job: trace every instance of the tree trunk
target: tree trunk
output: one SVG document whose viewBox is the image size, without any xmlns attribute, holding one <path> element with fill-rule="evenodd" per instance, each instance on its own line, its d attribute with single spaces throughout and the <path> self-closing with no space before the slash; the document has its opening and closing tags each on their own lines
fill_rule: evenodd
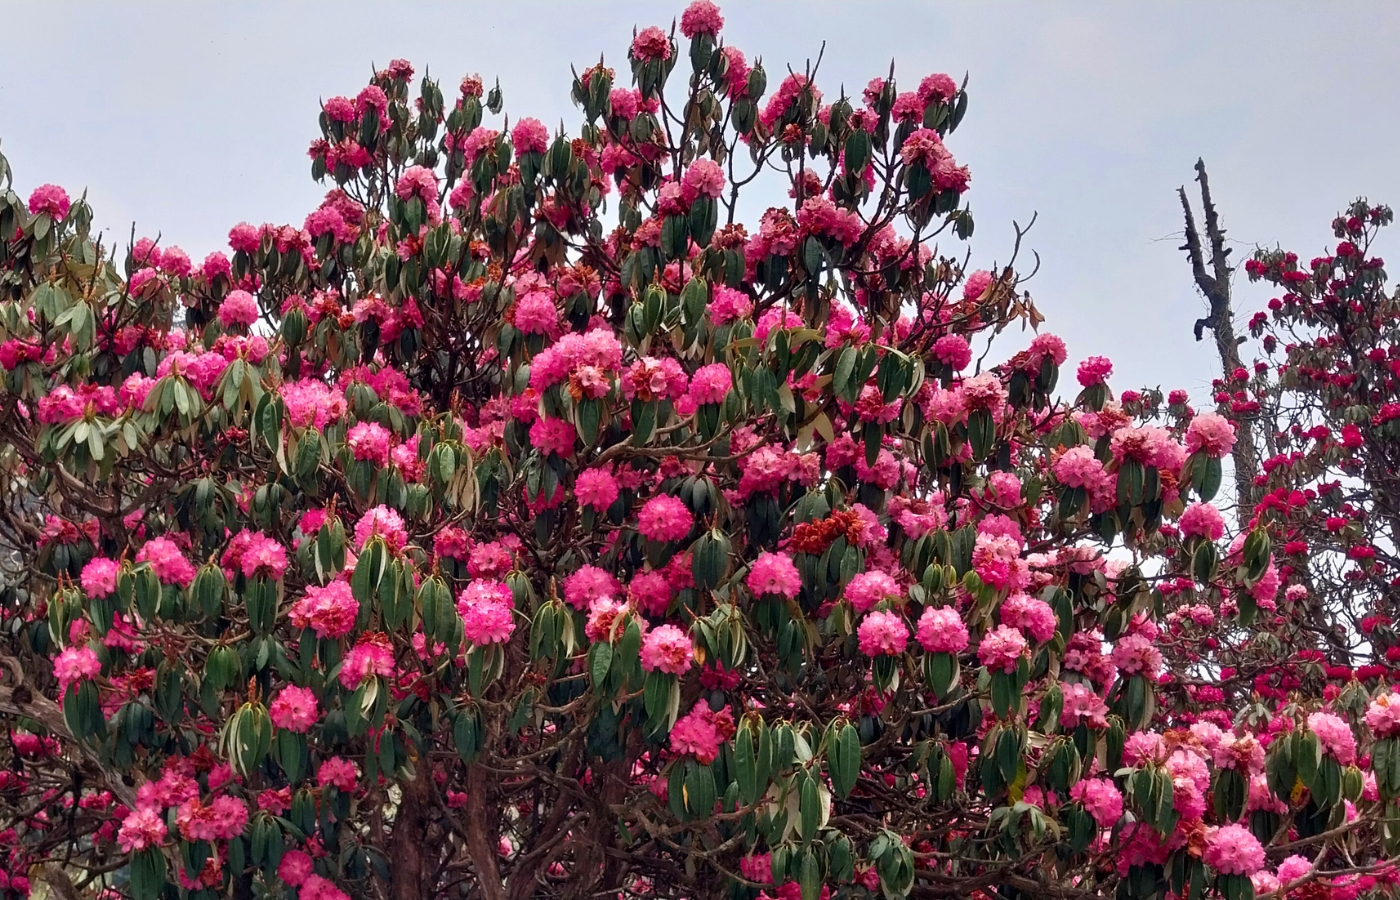
<svg viewBox="0 0 1400 900">
<path fill-rule="evenodd" d="M 1196 322 L 1195 335 L 1198 341 L 1202 339 L 1204 330 L 1209 328 L 1215 340 L 1224 379 L 1228 381 L 1235 370 L 1244 367 L 1237 349 L 1242 337 L 1236 334 L 1234 326 L 1230 278 L 1234 270 L 1228 264 L 1230 249 L 1225 246 L 1224 234 L 1210 192 L 1204 161 L 1198 158 L 1195 168 L 1201 189 L 1206 235 L 1210 251 L 1208 271 L 1204 247 L 1184 187 L 1178 188 L 1185 221 L 1185 244 L 1181 249 L 1187 252 L 1196 284 L 1209 302 L 1210 314 Z M 1260 498 L 1260 487 L 1254 483 L 1261 470 L 1253 423 L 1247 419 L 1237 419 L 1237 438 L 1232 454 L 1233 458 L 1238 520 L 1241 528 L 1247 525 Z"/>
<path fill-rule="evenodd" d="M 426 853 L 425 840 L 429 819 L 428 772 L 420 770 L 414 780 L 401 783 L 402 798 L 398 808 L 389 845 L 390 888 L 389 893 L 391 900 L 419 900 L 430 895 L 431 886 L 425 883 L 430 866 Z"/>
</svg>

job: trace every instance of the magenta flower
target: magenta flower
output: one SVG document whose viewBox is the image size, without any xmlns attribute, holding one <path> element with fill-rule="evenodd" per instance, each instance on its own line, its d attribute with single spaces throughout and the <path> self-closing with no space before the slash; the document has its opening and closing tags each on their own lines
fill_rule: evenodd
<svg viewBox="0 0 1400 900">
<path fill-rule="evenodd" d="M 346 444 L 351 449 L 354 459 L 373 463 L 377 466 L 384 466 L 388 463 L 391 436 L 387 429 L 375 422 L 359 422 L 350 428 L 346 435 Z"/>
<path fill-rule="evenodd" d="M 515 629 L 512 596 L 509 587 L 502 582 L 491 582 L 481 579 L 472 582 L 459 596 L 457 610 L 463 621 L 463 632 L 466 639 L 475 646 L 506 642 Z"/>
<path fill-rule="evenodd" d="M 641 653 L 641 666 L 646 671 L 658 671 L 677 676 L 683 675 L 691 668 L 694 658 L 693 646 L 689 635 L 678 627 L 668 623 L 648 631 L 644 638 Z"/>
<path fill-rule="evenodd" d="M 1251 876 L 1263 868 L 1265 857 L 1262 845 L 1249 829 L 1237 824 L 1230 824 L 1208 831 L 1203 859 L 1208 866 L 1219 874 Z"/>
<path fill-rule="evenodd" d="M 681 15 L 680 28 L 683 35 L 689 39 L 701 34 L 713 37 L 717 36 L 725 23 L 718 7 L 709 0 L 693 0 Z"/>
<path fill-rule="evenodd" d="M 725 179 L 723 170 L 718 163 L 706 158 L 701 158 L 694 161 L 685 171 L 681 184 L 681 194 L 687 204 L 692 204 L 698 197 L 718 198 L 723 194 Z"/>
<path fill-rule="evenodd" d="M 345 793 L 353 792 L 358 784 L 359 772 L 357 765 L 353 762 L 337 757 L 331 757 L 323 762 L 317 770 L 317 783 L 322 787 L 332 786 Z"/>
<path fill-rule="evenodd" d="M 1189 453 L 1202 452 L 1213 458 L 1221 458 L 1230 453 L 1236 441 L 1235 427 L 1230 421 L 1215 413 L 1201 413 L 1196 416 L 1188 427 L 1184 442 Z"/>
<path fill-rule="evenodd" d="M 969 633 L 956 609 L 949 607 L 938 608 L 926 607 L 919 620 L 916 637 L 926 651 L 932 653 L 946 653 L 957 654 L 966 649 L 970 641 Z"/>
<path fill-rule="evenodd" d="M 137 808 L 128 814 L 122 822 L 117 839 L 123 853 L 131 853 L 151 847 L 159 847 L 167 836 L 167 827 L 158 809 L 146 806 Z"/>
<path fill-rule="evenodd" d="M 390 677 L 394 674 L 395 664 L 392 645 L 387 635 L 380 633 L 365 633 L 344 657 L 339 675 L 340 682 L 348 690 L 354 690 L 361 686 L 368 678 L 376 676 Z"/>
<path fill-rule="evenodd" d="M 289 618 L 296 628 L 312 628 L 318 637 L 335 639 L 344 636 L 352 631 L 359 612 L 359 605 L 346 582 L 334 581 L 324 587 L 309 586 L 305 597 L 295 602 L 289 610 Z"/>
<path fill-rule="evenodd" d="M 934 344 L 932 350 L 934 357 L 955 371 L 960 371 L 970 364 L 972 356 L 972 351 L 967 339 L 960 335 L 950 334 L 939 338 Z"/>
<path fill-rule="evenodd" d="M 314 691 L 308 688 L 287 685 L 269 705 L 270 718 L 274 726 L 296 733 L 306 733 L 315 723 L 318 717 L 317 700 Z"/>
<path fill-rule="evenodd" d="M 1187 507 L 1180 517 L 1179 527 L 1183 537 L 1202 537 L 1210 541 L 1219 540 L 1223 535 L 1225 527 L 1224 517 L 1218 508 L 1208 503 L 1196 502 Z"/>
<path fill-rule="evenodd" d="M 752 565 L 746 579 L 746 584 L 755 596 L 762 597 L 766 595 L 778 596 L 793 600 L 801 590 L 800 574 L 789 555 L 764 551 Z"/>
<path fill-rule="evenodd" d="M 863 654 L 873 657 L 881 655 L 898 655 L 904 652 L 909 636 L 909 631 L 903 620 L 897 613 L 885 611 L 876 611 L 868 614 L 857 628 L 860 649 Z"/>
<path fill-rule="evenodd" d="M 591 565 L 585 565 L 564 579 L 564 598 L 568 604 L 579 610 L 588 609 L 594 601 L 603 598 L 614 598 L 620 596 L 622 592 L 621 586 L 615 577 L 605 570 Z"/>
<path fill-rule="evenodd" d="M 67 693 L 69 687 L 78 682 L 96 677 L 101 671 L 101 664 L 95 653 L 89 646 L 66 648 L 60 652 L 53 662 L 53 673 L 59 684 L 59 695 L 62 696 Z"/>
<path fill-rule="evenodd" d="M 236 326 L 250 326 L 258 320 L 260 314 L 257 302 L 253 295 L 243 290 L 234 290 L 229 293 L 220 304 L 218 311 L 218 317 L 221 323 L 227 328 L 232 328 Z"/>
<path fill-rule="evenodd" d="M 846 586 L 844 595 L 857 614 L 865 613 L 886 598 L 897 600 L 903 597 L 903 590 L 895 579 L 885 572 L 876 570 L 856 574 Z"/>
<path fill-rule="evenodd" d="M 670 734 L 670 747 L 672 752 L 682 755 L 693 755 L 700 763 L 708 765 L 718 754 L 720 745 L 724 738 L 719 731 L 721 727 L 732 733 L 733 724 L 727 709 L 717 713 L 711 710 L 707 702 L 700 700 L 690 712 L 675 723 Z"/>
<path fill-rule="evenodd" d="M 1093 778 L 1083 780 L 1075 784 L 1070 791 L 1071 798 L 1079 801 L 1090 814 L 1100 828 L 1109 828 L 1116 824 L 1123 812 L 1123 797 L 1113 782 L 1105 778 Z"/>
<path fill-rule="evenodd" d="M 614 643 L 620 636 L 620 620 L 631 610 L 627 603 L 614 600 L 608 597 L 599 597 L 589 605 L 589 615 L 585 625 L 585 636 L 592 642 Z"/>
<path fill-rule="evenodd" d="M 44 184 L 35 188 L 29 197 L 28 206 L 31 215 L 48 214 L 55 222 L 62 221 L 67 215 L 71 207 L 71 202 L 68 194 L 62 187 L 51 184 Z"/>
<path fill-rule="evenodd" d="M 310 877 L 314 877 L 314 863 L 311 857 L 303 851 L 297 850 L 288 850 L 284 854 L 277 870 L 278 877 L 287 884 L 294 887 L 302 886 Z"/>
<path fill-rule="evenodd" d="M 1389 737 L 1400 734 L 1400 693 L 1390 692 L 1378 695 L 1369 705 L 1365 717 L 1365 722 L 1376 737 Z"/>
<path fill-rule="evenodd" d="M 1054 611 L 1046 602 L 1020 592 L 1010 595 L 1002 604 L 999 613 L 1002 624 L 1010 627 L 1017 628 L 1030 635 L 1039 643 L 1049 641 L 1055 634 L 1058 624 Z"/>
<path fill-rule="evenodd" d="M 1077 371 L 1077 379 L 1082 386 L 1089 387 L 1104 384 L 1112 373 L 1113 367 L 1111 360 L 1101 356 L 1090 356 L 1081 362 Z"/>
<path fill-rule="evenodd" d="M 580 473 L 575 484 L 575 495 L 581 504 L 601 512 L 606 511 L 617 499 L 620 494 L 620 485 L 611 473 L 603 469 L 588 469 Z"/>
<path fill-rule="evenodd" d="M 369 510 L 357 523 L 354 530 L 354 544 L 357 549 L 363 549 L 364 544 L 373 536 L 378 536 L 384 539 L 391 553 L 398 553 L 407 543 L 407 532 L 402 518 L 397 511 L 382 504 Z"/>
<path fill-rule="evenodd" d="M 656 541 L 674 541 L 683 539 L 689 534 L 694 522 L 693 515 L 681 500 L 669 495 L 658 495 L 651 498 L 642 508 L 638 516 L 637 530 L 646 538 Z"/>
<path fill-rule="evenodd" d="M 631 49 L 631 55 L 633 59 L 641 62 L 670 59 L 672 50 L 670 39 L 663 30 L 655 26 L 650 26 L 641 30 L 634 39 Z"/>
<path fill-rule="evenodd" d="M 136 563 L 148 563 L 162 584 L 175 585 L 186 588 L 193 579 L 196 572 L 195 568 L 184 556 L 179 546 L 167 537 L 157 537 L 147 542 L 136 554 Z"/>
<path fill-rule="evenodd" d="M 120 566 L 116 561 L 100 557 L 94 557 L 84 567 L 80 576 L 80 583 L 85 593 L 91 598 L 103 598 L 115 593 Z"/>
<path fill-rule="evenodd" d="M 541 121 L 534 118 L 526 117 L 519 120 L 511 132 L 512 144 L 517 155 L 528 153 L 542 153 L 547 149 L 549 136 L 547 129 Z"/>
<path fill-rule="evenodd" d="M 1356 757 L 1356 742 L 1354 734 L 1347 722 L 1335 714 L 1319 710 L 1309 715 L 1307 721 L 1308 726 L 1318 737 L 1325 753 L 1331 756 L 1344 766 L 1353 765 Z"/>
<path fill-rule="evenodd" d="M 697 404 L 717 404 L 723 401 L 732 386 L 732 376 L 728 367 L 724 364 L 716 363 L 701 367 L 692 377 L 689 390 L 689 397 Z"/>
<path fill-rule="evenodd" d="M 979 661 L 989 669 L 1009 673 L 1015 671 L 1020 661 L 1027 653 L 1028 643 L 1020 631 L 1005 625 L 1001 625 L 984 636 L 978 648 Z"/>
</svg>

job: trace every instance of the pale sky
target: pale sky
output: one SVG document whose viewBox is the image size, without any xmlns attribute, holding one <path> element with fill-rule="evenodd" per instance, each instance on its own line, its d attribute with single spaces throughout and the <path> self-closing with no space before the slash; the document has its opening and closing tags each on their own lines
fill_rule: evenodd
<svg viewBox="0 0 1400 900">
<path fill-rule="evenodd" d="M 904 90 L 934 70 L 969 77 L 970 110 L 949 146 L 972 169 L 973 261 L 980 268 L 1006 259 L 1013 221 L 1040 217 L 1028 241 L 1044 262 L 1030 289 L 1051 330 L 1068 340 L 1071 366 L 1086 355 L 1109 355 L 1117 364 L 1114 386 L 1187 387 L 1201 400 L 1217 365 L 1210 343 L 1193 341 L 1191 325 L 1204 311 L 1181 252 L 1177 186 L 1189 182 L 1196 157 L 1206 158 L 1218 204 L 1241 264 L 1254 244 L 1281 244 L 1307 257 L 1326 249 L 1331 215 L 1359 194 L 1400 205 L 1400 53 L 1400 8 L 1384 3 L 1074 3 L 723 1 L 724 40 L 765 61 L 771 87 L 827 42 L 819 88 L 855 94 L 894 59 Z M 468 72 L 501 81 L 509 114 L 577 127 L 582 115 L 569 103 L 570 64 L 583 68 L 604 54 L 623 80 L 632 26 L 669 25 L 685 2 L 382 2 L 94 3 L 11 0 L 0 14 L 6 38 L 0 69 L 0 148 L 12 162 L 20 195 L 46 181 L 89 192 L 99 223 L 125 244 L 130 228 L 185 248 L 195 259 L 226 246 L 227 230 L 240 221 L 300 224 L 328 187 L 312 182 L 306 156 L 321 98 L 358 92 L 374 66 L 402 56 L 442 80 L 445 94 Z M 1237 304 L 1247 315 L 1270 295 L 1237 277 Z"/>
</svg>

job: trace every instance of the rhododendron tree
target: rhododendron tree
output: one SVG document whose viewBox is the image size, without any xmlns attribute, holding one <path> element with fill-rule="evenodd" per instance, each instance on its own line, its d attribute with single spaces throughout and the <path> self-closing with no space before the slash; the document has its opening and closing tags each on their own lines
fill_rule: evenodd
<svg viewBox="0 0 1400 900">
<path fill-rule="evenodd" d="M 1273 520 L 1231 532 L 1209 510 L 1235 435 L 1229 421 L 1153 392 L 1113 392 L 1108 358 L 1090 356 L 1063 394 L 1064 343 L 1045 333 L 1008 359 L 970 352 L 1010 325 L 1040 322 L 1012 263 L 974 272 L 966 267 L 970 173 L 952 149 L 969 97 L 941 73 L 904 85 L 878 76 L 855 97 L 819 89 L 817 69 L 790 70 L 770 93 L 764 68 L 724 40 L 719 9 L 696 0 L 673 30 L 641 29 L 618 68 L 590 65 L 572 84 L 583 122 L 566 135 L 525 116 L 506 126 L 501 92 L 471 75 L 449 92 L 397 60 L 355 95 L 325 100 L 310 167 L 330 191 L 302 225 L 240 225 L 197 266 L 179 249 L 141 238 L 119 259 L 94 240 L 87 203 L 52 185 L 0 198 L 0 536 L 21 554 L 22 570 L 3 590 L 0 696 L 0 895 L 27 896 L 37 877 L 62 894 L 134 897 L 728 897 L 1228 897 L 1320 890 L 1347 897 L 1391 882 L 1388 814 L 1400 789 L 1400 697 L 1356 683 L 1325 695 L 1312 675 L 1276 703 L 1237 675 L 1276 652 L 1274 619 L 1308 583 L 1275 559 Z M 752 182 L 776 185 L 791 201 L 741 225 L 738 192 Z"/>
</svg>

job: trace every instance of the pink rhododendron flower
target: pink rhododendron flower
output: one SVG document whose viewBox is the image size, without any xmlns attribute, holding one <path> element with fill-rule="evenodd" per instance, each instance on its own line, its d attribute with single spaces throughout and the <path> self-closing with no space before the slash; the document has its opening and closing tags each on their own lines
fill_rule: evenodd
<svg viewBox="0 0 1400 900">
<path fill-rule="evenodd" d="M 1376 737 L 1391 737 L 1400 734 L 1400 693 L 1389 692 L 1377 695 L 1370 703 L 1365 714 L 1366 725 Z"/>
<path fill-rule="evenodd" d="M 312 628 L 318 637 L 334 639 L 348 634 L 353 628 L 359 612 L 359 603 L 355 599 L 347 582 L 335 581 L 323 587 L 311 586 L 307 588 L 305 597 L 293 603 L 289 611 L 289 617 L 295 628 Z"/>
<path fill-rule="evenodd" d="M 1183 537 L 1202 537 L 1209 541 L 1217 541 L 1223 536 L 1225 527 L 1224 517 L 1216 506 L 1201 502 L 1196 502 L 1187 507 L 1180 517 L 1178 526 Z"/>
<path fill-rule="evenodd" d="M 346 434 L 346 443 L 356 460 L 367 461 L 381 467 L 387 465 L 389 457 L 390 434 L 383 426 L 373 422 L 359 422 L 350 428 Z"/>
<path fill-rule="evenodd" d="M 520 119 L 512 130 L 511 136 L 512 144 L 517 155 L 528 153 L 542 153 L 547 149 L 549 136 L 547 129 L 541 121 L 534 118 L 526 117 Z"/>
<path fill-rule="evenodd" d="M 1116 824 L 1123 814 L 1123 797 L 1114 783 L 1106 778 L 1093 778 L 1079 781 L 1071 788 L 1070 795 L 1072 799 L 1079 801 L 1090 814 L 1100 828 L 1109 828 Z"/>
<path fill-rule="evenodd" d="M 1077 377 L 1080 384 L 1085 387 L 1091 387 L 1105 383 L 1114 370 L 1111 360 L 1101 356 L 1090 356 L 1081 362 L 1078 368 Z"/>
<path fill-rule="evenodd" d="M 689 534 L 694 522 L 693 515 L 680 499 L 669 495 L 658 495 L 651 498 L 642 508 L 638 516 L 637 529 L 644 537 L 654 541 L 674 541 L 683 539 Z"/>
<path fill-rule="evenodd" d="M 963 297 L 965 301 L 973 301 L 978 300 L 996 280 L 990 271 L 984 270 L 978 270 L 969 275 L 964 284 Z"/>
<path fill-rule="evenodd" d="M 670 747 L 673 753 L 694 756 L 700 763 L 708 765 L 718 754 L 720 745 L 733 731 L 733 722 L 727 709 L 715 713 L 705 701 L 699 701 L 690 712 L 675 723 L 670 734 Z"/>
<path fill-rule="evenodd" d="M 65 695 L 69 687 L 80 681 L 94 678 L 101 673 L 101 664 L 96 654 L 89 646 L 64 648 L 55 658 L 53 664 L 53 673 L 59 684 L 59 696 Z"/>
<path fill-rule="evenodd" d="M 162 584 L 170 584 L 186 588 L 195 576 L 195 568 L 184 556 L 178 545 L 166 537 L 157 537 L 146 543 L 136 554 L 136 563 L 148 563 Z"/>
<path fill-rule="evenodd" d="M 683 675 L 691 668 L 694 658 L 693 646 L 689 635 L 676 626 L 668 623 L 649 630 L 644 637 L 641 653 L 641 666 L 646 671 L 658 671 L 677 676 Z"/>
<path fill-rule="evenodd" d="M 1028 650 L 1028 643 L 1020 631 L 1005 625 L 1001 625 L 984 636 L 978 648 L 979 661 L 989 669 L 1009 673 L 1014 671 Z"/>
<path fill-rule="evenodd" d="M 672 52 L 670 40 L 661 28 L 654 26 L 650 26 L 641 30 L 633 40 L 631 51 L 632 58 L 639 61 L 665 60 L 671 58 Z"/>
<path fill-rule="evenodd" d="M 402 518 L 396 510 L 383 505 L 379 505 L 370 509 L 357 523 L 354 530 L 354 545 L 357 550 L 361 550 L 369 539 L 376 536 L 383 538 L 390 552 L 397 553 L 407 544 L 407 532 Z"/>
<path fill-rule="evenodd" d="M 478 646 L 493 643 L 505 643 L 514 631 L 513 598 L 509 587 L 503 583 L 477 579 L 458 595 L 457 609 L 462 619 L 464 637 L 471 643 Z"/>
<path fill-rule="evenodd" d="M 1161 653 L 1151 640 L 1139 634 L 1129 634 L 1119 638 L 1113 649 L 1112 656 L 1113 662 L 1123 674 L 1141 673 L 1150 678 L 1155 678 L 1160 672 L 1163 665 L 1163 658 Z"/>
<path fill-rule="evenodd" d="M 353 792 L 358 784 L 359 773 L 358 766 L 353 762 L 337 757 L 332 757 L 325 760 L 317 770 L 317 783 L 322 787 L 332 786 L 345 793 Z"/>
<path fill-rule="evenodd" d="M 168 828 L 158 810 L 151 807 L 139 807 L 127 815 L 123 821 L 118 836 L 118 843 L 124 853 L 131 853 L 151 847 L 159 847 L 165 840 Z"/>
<path fill-rule="evenodd" d="M 277 871 L 278 877 L 287 884 L 296 887 L 303 885 L 314 872 L 314 863 L 310 856 L 302 851 L 293 849 L 285 851 Z"/>
<path fill-rule="evenodd" d="M 696 160 L 686 169 L 681 182 L 681 193 L 687 205 L 692 204 L 699 197 L 717 199 L 722 196 L 725 184 L 725 176 L 719 164 L 709 159 L 701 158 Z"/>
<path fill-rule="evenodd" d="M 376 676 L 389 677 L 394 674 L 395 666 L 392 645 L 387 636 L 381 633 L 368 632 L 361 635 L 356 644 L 345 655 L 339 675 L 340 682 L 348 690 L 354 690 L 361 686 L 366 679 Z"/>
<path fill-rule="evenodd" d="M 874 611 L 865 616 L 857 630 L 860 651 L 867 656 L 890 655 L 898 655 L 904 652 L 909 636 L 909 631 L 903 620 L 897 613 L 884 611 Z"/>
<path fill-rule="evenodd" d="M 28 208 L 31 215 L 47 214 L 56 222 L 62 221 L 69 213 L 71 206 L 71 202 L 68 194 L 62 187 L 51 184 L 44 184 L 37 187 L 32 191 L 28 200 Z"/>
<path fill-rule="evenodd" d="M 531 444 L 545 454 L 552 453 L 562 457 L 572 455 L 577 438 L 576 428 L 571 422 L 561 419 L 540 418 L 529 429 L 529 439 Z"/>
<path fill-rule="evenodd" d="M 198 798 L 190 798 L 180 805 L 176 815 L 176 823 L 184 840 L 202 840 L 206 841 L 229 840 L 241 834 L 248 822 L 248 810 L 244 803 L 236 798 L 225 795 L 215 797 L 208 806 L 203 805 Z"/>
<path fill-rule="evenodd" d="M 293 686 L 288 686 L 283 688 L 269 706 L 269 714 L 274 726 L 296 733 L 306 733 L 316 723 L 318 716 L 318 710 L 315 692 L 308 688 Z"/>
<path fill-rule="evenodd" d="M 616 478 L 605 469 L 587 469 L 580 473 L 575 484 L 575 494 L 580 503 L 601 512 L 606 511 L 620 496 L 620 486 Z"/>
<path fill-rule="evenodd" d="M 1091 728 L 1103 728 L 1107 726 L 1108 707 L 1105 701 L 1089 687 L 1081 683 L 1074 682 L 1061 685 L 1063 700 L 1061 714 L 1061 724 L 1068 728 L 1073 728 L 1082 723 Z"/>
<path fill-rule="evenodd" d="M 956 609 L 949 607 L 938 608 L 926 607 L 921 615 L 917 629 L 917 639 L 927 652 L 959 654 L 966 649 L 970 641 L 969 633 Z"/>
<path fill-rule="evenodd" d="M 115 593 L 120 566 L 116 561 L 100 557 L 94 557 L 84 567 L 80 576 L 80 583 L 85 593 L 92 598 L 103 598 Z"/>
<path fill-rule="evenodd" d="M 903 595 L 903 591 L 899 584 L 884 571 L 869 571 L 856 574 L 846 586 L 844 596 L 851 604 L 856 613 L 863 614 L 887 597 L 898 601 Z"/>
<path fill-rule="evenodd" d="M 1185 439 L 1185 445 L 1188 452 L 1204 452 L 1208 457 L 1221 458 L 1231 453 L 1236 441 L 1235 427 L 1230 421 L 1215 413 L 1201 413 L 1196 416 L 1188 427 Z"/>
<path fill-rule="evenodd" d="M 247 537 L 240 556 L 240 567 L 246 578 L 265 577 L 274 580 L 281 579 L 288 565 L 285 548 L 277 541 L 261 533 L 244 531 L 239 534 Z"/>
<path fill-rule="evenodd" d="M 1058 622 L 1054 612 L 1046 602 L 1023 593 L 1016 593 L 1009 596 L 1002 604 L 999 611 L 999 616 L 1003 625 L 1019 629 L 1041 643 L 1048 641 L 1054 636 L 1058 627 Z"/>
<path fill-rule="evenodd" d="M 723 285 L 715 285 L 712 298 L 707 308 L 707 313 L 712 324 L 718 327 L 749 316 L 752 312 L 752 301 L 742 291 Z"/>
<path fill-rule="evenodd" d="M 1255 836 L 1246 828 L 1240 825 L 1229 824 L 1208 832 L 1203 859 L 1210 868 L 1220 874 L 1252 876 L 1263 867 L 1265 857 L 1263 847 Z"/>
<path fill-rule="evenodd" d="M 590 604 L 588 618 L 585 625 L 585 636 L 592 642 L 614 643 L 621 635 L 627 614 L 630 610 L 629 604 L 602 596 Z"/>
<path fill-rule="evenodd" d="M 618 597 L 623 592 L 620 583 L 606 570 L 590 565 L 585 565 L 563 580 L 564 598 L 568 604 L 579 610 L 587 609 L 597 599 Z"/>
<path fill-rule="evenodd" d="M 722 402 L 732 386 L 732 377 L 729 369 L 725 364 L 716 363 L 701 367 L 691 379 L 689 395 L 695 404 L 717 404 Z"/>
<path fill-rule="evenodd" d="M 780 596 L 790 600 L 796 598 L 801 588 L 800 574 L 789 555 L 764 551 L 754 562 L 746 578 L 746 584 L 755 596 L 762 597 L 766 595 Z"/>
<path fill-rule="evenodd" d="M 716 37 L 725 23 L 718 7 L 709 0 L 693 0 L 681 15 L 680 26 L 683 35 L 689 39 L 701 34 Z"/>
<path fill-rule="evenodd" d="M 1356 757 L 1356 744 L 1355 737 L 1349 725 L 1340 717 L 1326 711 L 1318 711 L 1309 715 L 1307 721 L 1308 726 L 1318 737 L 1325 753 L 1333 757 L 1339 763 L 1344 766 L 1353 765 Z"/>
<path fill-rule="evenodd" d="M 967 340 L 962 335 L 950 334 L 937 339 L 932 349 L 934 357 L 955 371 L 960 371 L 970 364 L 972 356 L 971 348 Z"/>
<path fill-rule="evenodd" d="M 927 105 L 934 102 L 947 103 L 957 94 L 957 84 L 948 74 L 936 73 L 927 76 L 922 79 L 917 90 L 917 97 L 922 104 Z"/>
<path fill-rule="evenodd" d="M 234 290 L 229 293 L 220 304 L 218 311 L 218 318 L 227 329 L 236 326 L 250 326 L 258 320 L 260 314 L 257 302 L 251 294 L 242 290 Z"/>
</svg>

